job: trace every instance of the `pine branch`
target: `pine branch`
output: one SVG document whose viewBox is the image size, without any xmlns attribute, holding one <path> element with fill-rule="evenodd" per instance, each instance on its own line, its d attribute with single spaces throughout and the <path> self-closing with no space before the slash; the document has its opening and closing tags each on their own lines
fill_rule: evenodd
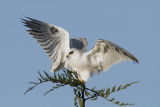
<svg viewBox="0 0 160 107">
<path fill-rule="evenodd" d="M 92 96 L 87 98 L 88 101 L 88 99 L 91 100 L 95 100 L 99 97 L 96 96 L 99 96 L 107 100 L 108 100 L 108 101 L 121 106 L 131 105 L 135 105 L 134 104 L 126 103 L 120 103 L 120 101 L 115 101 L 115 98 L 109 99 L 108 98 L 110 95 L 111 94 L 115 92 L 117 92 L 121 90 L 125 89 L 130 86 L 134 84 L 139 82 L 140 81 L 135 82 L 132 82 L 128 84 L 122 86 L 121 84 L 116 90 L 116 84 L 114 87 L 113 86 L 111 90 L 110 87 L 105 90 L 106 89 L 96 90 L 94 89 L 96 88 L 91 89 L 87 88 L 85 89 L 94 93 Z"/>
<path fill-rule="evenodd" d="M 73 87 L 73 91 L 75 95 L 74 101 L 74 105 L 77 107 L 78 107 L 78 101 L 80 107 L 85 107 L 85 102 L 89 100 L 93 100 L 92 101 L 96 100 L 100 97 L 103 98 L 108 101 L 115 104 L 119 105 L 120 106 L 133 105 L 135 104 L 125 103 L 121 103 L 120 101 L 116 101 L 115 98 L 111 98 L 111 99 L 108 98 L 112 93 L 117 92 L 121 90 L 123 90 L 130 86 L 139 82 L 140 81 L 134 82 L 133 82 L 123 85 L 119 85 L 121 86 L 116 87 L 116 85 L 111 88 L 97 90 L 96 87 L 91 88 L 87 88 L 85 84 L 86 83 L 80 82 L 78 78 L 78 74 L 69 70 L 63 69 L 63 73 L 61 74 L 54 72 L 54 74 L 55 75 L 51 76 L 47 73 L 44 70 L 44 76 L 38 71 L 39 76 L 38 79 L 40 81 L 36 82 L 28 82 L 34 86 L 29 87 L 27 91 L 23 94 L 25 94 L 32 90 L 39 85 L 47 82 L 51 82 L 55 85 L 52 88 L 47 91 L 44 95 L 48 94 L 49 92 L 54 91 L 54 90 L 64 86 L 68 85 L 72 87 Z"/>
</svg>

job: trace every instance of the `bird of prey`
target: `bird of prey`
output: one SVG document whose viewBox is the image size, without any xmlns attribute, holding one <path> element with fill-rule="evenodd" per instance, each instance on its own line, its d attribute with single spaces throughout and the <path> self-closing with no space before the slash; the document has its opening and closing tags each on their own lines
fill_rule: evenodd
<svg viewBox="0 0 160 107">
<path fill-rule="evenodd" d="M 106 71 L 113 65 L 119 63 L 123 61 L 133 61 L 137 63 L 138 63 L 138 59 L 130 53 L 124 49 L 117 45 L 107 40 L 99 39 L 96 43 L 94 47 L 90 51 L 86 52 L 87 42 L 88 41 L 84 38 L 74 39 L 76 38 L 70 39 L 69 37 L 69 33 L 64 29 L 60 27 L 40 21 L 32 18 L 26 17 L 26 19 L 22 19 L 22 23 L 24 23 L 24 26 L 28 27 L 31 29 L 27 30 L 37 41 L 48 55 L 52 62 L 51 72 L 57 71 L 64 68 L 68 69 L 68 68 L 72 70 L 73 71 L 77 72 L 79 80 L 85 82 L 90 78 L 93 73 L 98 73 L 101 71 Z"/>
</svg>

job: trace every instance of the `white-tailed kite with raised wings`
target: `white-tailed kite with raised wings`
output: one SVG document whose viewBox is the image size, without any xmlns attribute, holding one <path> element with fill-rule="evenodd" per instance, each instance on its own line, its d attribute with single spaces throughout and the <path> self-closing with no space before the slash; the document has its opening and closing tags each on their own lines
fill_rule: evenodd
<svg viewBox="0 0 160 107">
<path fill-rule="evenodd" d="M 77 71 L 80 80 L 85 82 L 90 78 L 93 73 L 98 73 L 101 71 L 106 71 L 114 64 L 121 63 L 119 62 L 126 61 L 133 61 L 138 63 L 138 59 L 130 53 L 124 49 L 117 45 L 107 40 L 103 40 L 101 39 L 97 40 L 97 41 L 93 49 L 92 49 L 88 52 L 86 52 L 87 42 L 85 38 L 74 39 L 70 39 L 69 37 L 69 33 L 64 29 L 60 27 L 53 25 L 40 21 L 27 17 L 26 18 L 28 19 L 22 19 L 22 22 L 25 24 L 23 25 L 30 28 L 30 30 L 27 30 L 37 41 L 42 47 L 52 61 L 52 65 L 51 72 L 57 71 L 63 68 L 69 68 L 73 71 Z"/>
</svg>

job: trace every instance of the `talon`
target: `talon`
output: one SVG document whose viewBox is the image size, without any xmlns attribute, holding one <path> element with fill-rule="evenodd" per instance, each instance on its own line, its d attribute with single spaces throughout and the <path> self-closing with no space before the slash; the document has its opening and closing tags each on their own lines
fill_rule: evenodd
<svg viewBox="0 0 160 107">
<path fill-rule="evenodd" d="M 86 82 L 81 78 L 79 78 L 79 82 L 80 80 L 83 84 L 84 83 Z"/>
</svg>

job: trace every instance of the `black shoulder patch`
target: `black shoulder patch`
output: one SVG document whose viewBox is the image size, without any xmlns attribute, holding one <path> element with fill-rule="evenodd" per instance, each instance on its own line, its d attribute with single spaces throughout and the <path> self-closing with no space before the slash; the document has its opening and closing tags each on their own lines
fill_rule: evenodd
<svg viewBox="0 0 160 107">
<path fill-rule="evenodd" d="M 50 26 L 50 30 L 53 35 L 55 33 L 59 31 L 58 30 L 57 28 L 52 26 L 51 28 Z"/>
</svg>

